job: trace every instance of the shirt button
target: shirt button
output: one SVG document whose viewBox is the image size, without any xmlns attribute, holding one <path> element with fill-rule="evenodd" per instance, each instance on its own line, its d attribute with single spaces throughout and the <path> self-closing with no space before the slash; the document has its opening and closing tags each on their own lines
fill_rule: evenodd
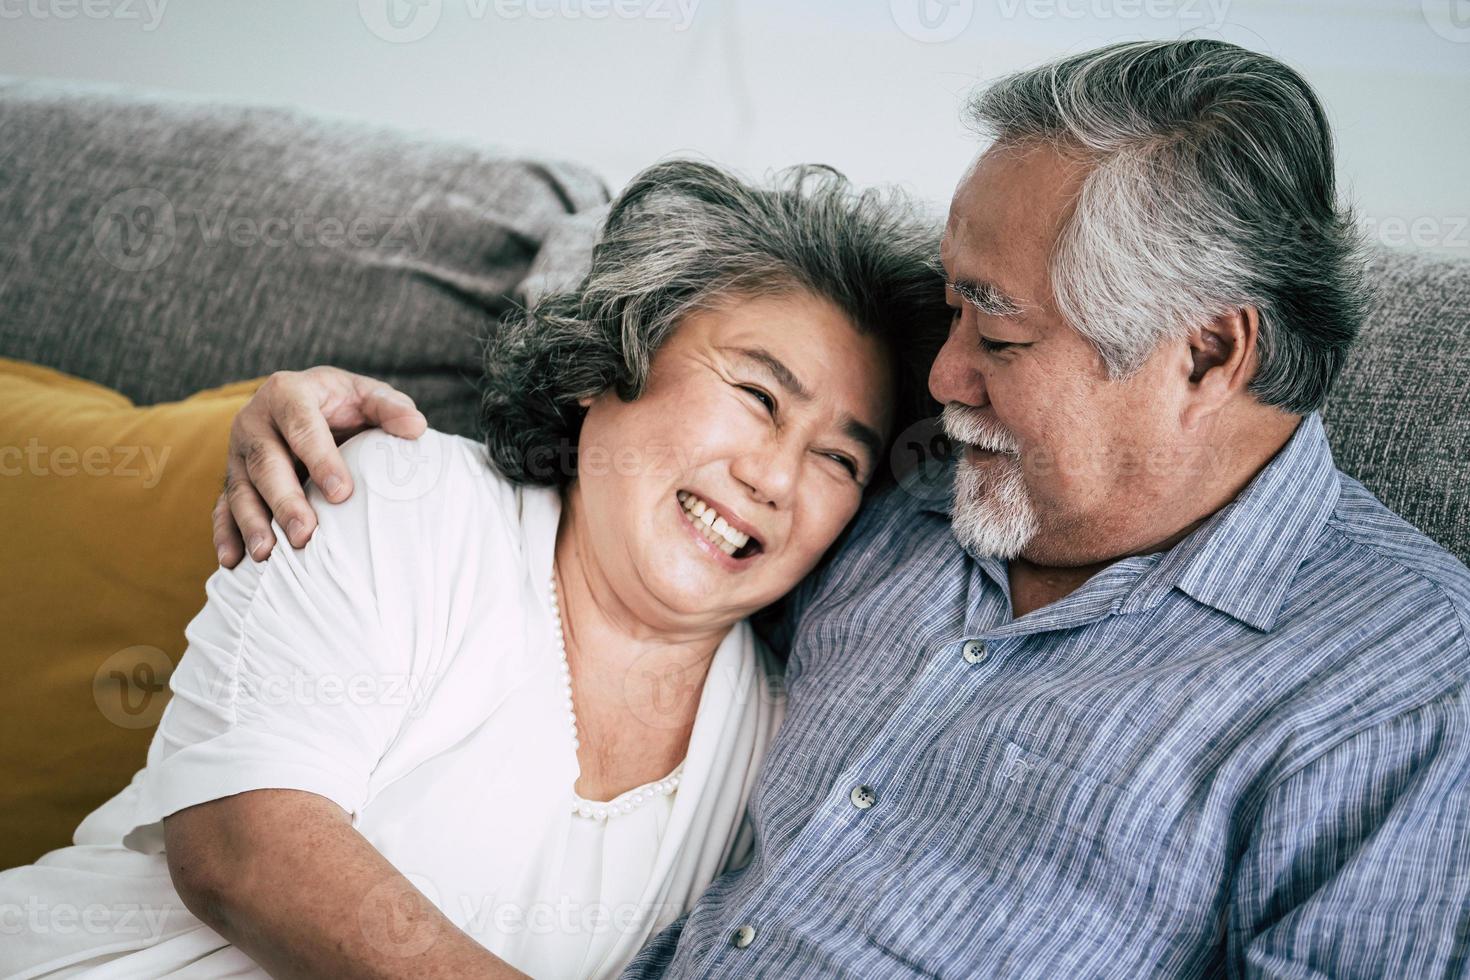
<svg viewBox="0 0 1470 980">
<path fill-rule="evenodd" d="M 962 654 L 966 662 L 973 665 L 980 664 L 988 658 L 988 651 L 985 644 L 978 640 L 968 640 L 963 647 Z"/>
<path fill-rule="evenodd" d="M 876 801 L 876 793 L 870 786 L 864 785 L 854 786 L 849 796 L 854 806 L 861 810 L 865 810 L 873 806 Z"/>
<path fill-rule="evenodd" d="M 756 931 L 753 926 L 746 924 L 736 929 L 732 937 L 732 943 L 735 948 L 743 949 L 751 945 L 756 935 Z"/>
</svg>

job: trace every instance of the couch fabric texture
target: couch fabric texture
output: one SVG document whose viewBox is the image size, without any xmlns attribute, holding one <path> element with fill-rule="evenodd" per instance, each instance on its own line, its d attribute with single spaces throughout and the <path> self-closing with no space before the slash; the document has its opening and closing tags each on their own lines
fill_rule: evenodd
<svg viewBox="0 0 1470 980">
<path fill-rule="evenodd" d="M 1470 255 L 1457 258 L 1406 250 L 1381 249 L 1372 262 L 1372 276 L 1377 292 L 1375 305 L 1323 414 L 1338 466 L 1361 481 L 1390 508 L 1466 563 L 1470 563 Z"/>
<path fill-rule="evenodd" d="M 31 361 L 104 384 L 140 404 L 176 399 L 233 380 L 326 362 L 384 379 L 413 396 L 437 429 L 475 436 L 479 343 L 506 310 L 555 219 L 607 200 L 602 181 L 580 166 L 507 156 L 483 149 L 271 108 L 230 106 L 91 87 L 0 78 L 0 356 Z"/>
</svg>

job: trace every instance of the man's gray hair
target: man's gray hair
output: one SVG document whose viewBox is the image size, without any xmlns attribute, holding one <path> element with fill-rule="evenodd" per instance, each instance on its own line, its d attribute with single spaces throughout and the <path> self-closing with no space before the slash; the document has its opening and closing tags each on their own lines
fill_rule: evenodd
<svg viewBox="0 0 1470 980">
<path fill-rule="evenodd" d="M 584 412 L 577 400 L 611 391 L 630 402 L 644 391 L 655 354 L 687 315 L 741 298 L 805 291 L 832 301 L 861 332 L 881 338 L 893 356 L 895 390 L 894 433 L 937 410 L 925 387 L 928 367 L 945 337 L 949 318 L 938 257 L 938 225 L 897 191 L 858 190 L 831 168 L 808 166 L 782 171 L 768 187 L 754 186 L 713 165 L 688 160 L 656 164 L 636 176 L 611 206 L 586 278 L 574 289 L 549 295 L 507 317 L 486 345 L 481 419 L 491 460 L 509 480 L 559 486 L 575 478 L 575 450 Z"/>
<path fill-rule="evenodd" d="M 972 121 L 1003 147 L 1043 141 L 1082 158 L 1091 168 L 1051 260 L 1051 285 L 1063 317 L 1097 347 L 1113 378 L 1134 372 L 1165 339 L 1177 338 L 1227 312 L 1253 306 L 1259 313 L 1259 367 L 1249 388 L 1261 402 L 1301 415 L 1321 408 L 1356 336 L 1368 302 L 1361 239 L 1351 214 L 1336 198 L 1332 139 L 1325 112 L 1300 74 L 1272 58 L 1217 40 L 1119 43 L 1006 77 L 971 98 Z"/>
</svg>

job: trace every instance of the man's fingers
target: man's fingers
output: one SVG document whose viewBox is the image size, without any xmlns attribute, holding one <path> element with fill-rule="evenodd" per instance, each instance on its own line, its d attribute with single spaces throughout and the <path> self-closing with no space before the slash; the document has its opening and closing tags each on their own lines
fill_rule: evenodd
<svg viewBox="0 0 1470 980">
<path fill-rule="evenodd" d="M 274 534 L 270 526 L 270 513 L 262 500 L 243 473 L 243 466 L 237 459 L 230 459 L 230 471 L 226 483 L 225 495 L 230 513 L 243 540 L 246 551 L 255 561 L 263 561 L 268 557 L 274 545 Z"/>
<path fill-rule="evenodd" d="M 220 565 L 228 570 L 234 568 L 244 556 L 244 543 L 239 529 L 231 513 L 226 495 L 222 491 L 217 500 L 212 514 L 213 540 Z"/>
<path fill-rule="evenodd" d="M 244 467 L 247 481 L 252 485 L 252 491 L 268 509 L 268 521 L 271 516 L 284 529 L 292 547 L 303 547 L 316 527 L 316 516 L 309 504 L 286 443 L 273 434 L 260 434 L 252 438 L 244 447 Z M 252 530 L 241 523 L 247 542 L 252 542 Z M 249 550 L 255 554 L 253 542 Z"/>
<path fill-rule="evenodd" d="M 331 502 L 340 502 L 350 495 L 352 488 L 351 476 L 337 446 L 335 438 L 313 389 L 293 383 L 283 383 L 276 388 L 269 404 L 273 424 L 284 440 L 290 454 L 304 464 L 310 477 Z M 286 530 L 294 546 L 300 547 L 305 541 L 298 542 L 290 527 L 289 520 L 310 518 L 306 525 L 314 529 L 315 520 L 292 470 L 293 489 L 268 487 L 259 480 L 252 468 L 250 474 L 263 496 L 272 506 L 278 521 Z M 308 514 L 293 513 L 288 517 L 275 507 L 276 500 L 273 491 L 284 494 L 293 505 L 298 496 Z"/>
<path fill-rule="evenodd" d="M 363 401 L 363 412 L 369 423 L 378 426 L 393 435 L 403 438 L 416 439 L 427 430 L 427 420 L 407 395 L 379 382 L 365 378 L 361 380 L 367 388 Z"/>
<path fill-rule="evenodd" d="M 231 432 L 226 498 L 229 513 L 216 523 L 216 538 L 221 560 L 234 555 L 235 542 L 227 517 L 239 526 L 233 535 L 242 537 L 245 552 L 260 561 L 273 549 L 272 517 L 294 547 L 305 547 L 318 522 L 302 487 L 297 467 L 298 460 L 329 501 L 341 502 L 352 494 L 354 484 L 336 441 L 366 428 L 377 426 L 401 438 L 417 438 L 427 429 L 427 421 L 407 396 L 376 380 L 327 367 L 315 367 L 304 372 L 280 371 L 272 375 L 235 419 Z"/>
</svg>

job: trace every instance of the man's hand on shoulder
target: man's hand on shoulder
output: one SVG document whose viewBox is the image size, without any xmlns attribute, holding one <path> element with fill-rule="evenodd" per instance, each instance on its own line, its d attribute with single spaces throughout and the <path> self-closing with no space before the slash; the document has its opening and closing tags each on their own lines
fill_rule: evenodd
<svg viewBox="0 0 1470 980">
<path fill-rule="evenodd" d="M 213 538 L 221 566 L 232 569 L 248 551 L 257 562 L 268 557 L 276 540 L 269 526 L 274 516 L 295 548 L 306 545 L 318 523 L 304 492 L 300 466 L 331 502 L 341 502 L 353 493 L 352 479 L 337 446 L 359 432 L 376 427 L 403 438 L 416 439 L 426 431 L 428 422 L 409 397 L 382 382 L 329 366 L 317 366 L 301 372 L 274 372 L 232 421 L 224 489 L 213 508 Z"/>
</svg>

